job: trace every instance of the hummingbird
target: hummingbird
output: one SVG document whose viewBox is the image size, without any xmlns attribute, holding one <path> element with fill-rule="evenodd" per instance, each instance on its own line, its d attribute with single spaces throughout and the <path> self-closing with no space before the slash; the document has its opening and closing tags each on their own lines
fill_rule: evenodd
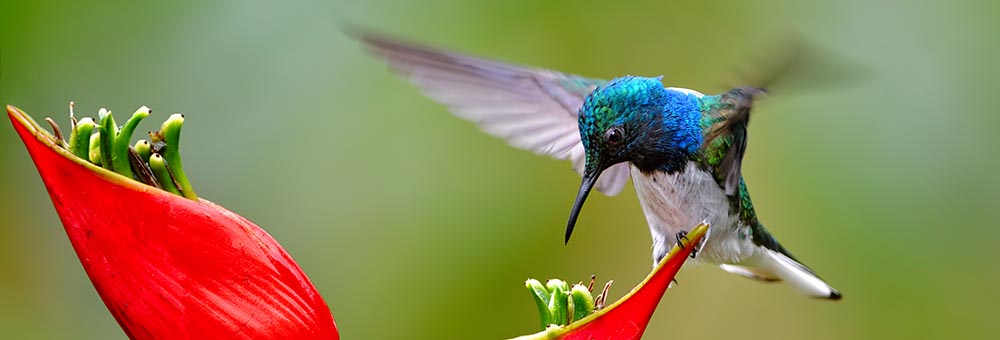
<svg viewBox="0 0 1000 340">
<path fill-rule="evenodd" d="M 651 233 L 654 265 L 658 263 L 689 229 L 701 222 L 707 222 L 712 226 L 697 252 L 696 262 L 716 264 L 725 271 L 763 282 L 784 281 L 807 296 L 838 301 L 842 295 L 796 258 L 767 231 L 755 211 L 740 168 L 747 144 L 747 129 L 754 100 L 765 94 L 765 89 L 757 87 L 739 87 L 717 95 L 705 95 L 694 90 L 663 86 L 662 77 L 622 76 L 609 81 L 467 55 L 438 48 L 402 41 L 366 31 L 350 31 L 371 55 L 385 60 L 391 69 L 417 86 L 424 94 L 448 107 L 455 115 L 475 123 L 486 133 L 504 139 L 512 146 L 570 162 L 583 178 L 566 225 L 565 242 L 569 241 L 582 208 L 592 188 L 610 196 L 618 195 L 631 177 Z"/>
</svg>

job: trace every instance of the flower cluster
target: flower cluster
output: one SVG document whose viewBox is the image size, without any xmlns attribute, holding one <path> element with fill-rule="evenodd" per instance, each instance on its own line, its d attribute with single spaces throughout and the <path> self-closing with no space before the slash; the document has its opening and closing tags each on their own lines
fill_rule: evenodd
<svg viewBox="0 0 1000 340">
<path fill-rule="evenodd" d="M 50 134 L 20 109 L 7 105 L 8 115 L 36 165 L 73 247 L 96 290 L 113 316 L 131 339 L 338 339 L 339 333 L 328 307 L 307 277 L 280 244 L 258 226 L 231 211 L 195 196 L 181 167 L 178 143 L 183 116 L 173 114 L 154 136 L 150 152 L 142 151 L 142 142 L 132 145 L 129 140 L 139 121 L 150 114 L 149 108 L 142 107 L 120 128 L 115 123 L 110 113 L 103 109 L 97 122 L 89 118 L 73 122 L 69 143 L 63 141 L 61 132 L 50 119 L 55 134 Z"/>
</svg>

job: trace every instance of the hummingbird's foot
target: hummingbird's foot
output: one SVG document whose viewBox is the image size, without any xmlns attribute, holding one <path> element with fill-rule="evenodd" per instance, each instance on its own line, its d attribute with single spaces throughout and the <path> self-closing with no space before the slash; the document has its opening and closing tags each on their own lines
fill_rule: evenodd
<svg viewBox="0 0 1000 340">
<path fill-rule="evenodd" d="M 676 237 L 676 241 L 678 246 L 682 249 L 684 249 L 683 241 L 690 240 L 686 237 L 687 233 L 687 232 L 682 230 L 682 231 L 677 232 Z M 690 255 L 690 258 L 696 258 L 698 251 L 700 250 L 698 246 L 696 245 L 692 251 Z"/>
<path fill-rule="evenodd" d="M 677 244 L 681 249 L 685 249 L 684 248 L 682 240 L 690 240 L 686 237 L 687 233 L 688 232 L 681 230 L 675 234 Z"/>
</svg>

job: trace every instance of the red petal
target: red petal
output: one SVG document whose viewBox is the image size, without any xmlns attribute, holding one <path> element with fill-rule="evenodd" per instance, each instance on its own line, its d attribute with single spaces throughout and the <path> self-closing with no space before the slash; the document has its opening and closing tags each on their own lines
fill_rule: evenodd
<svg viewBox="0 0 1000 340">
<path fill-rule="evenodd" d="M 77 255 L 103 301 L 130 339 L 338 339 L 338 332 L 329 309 L 307 277 L 283 248 L 261 228 L 238 215 L 208 201 L 197 202 L 145 185 L 85 162 L 54 145 L 48 134 L 17 108 L 7 106 L 8 114 L 40 173 Z"/>
</svg>

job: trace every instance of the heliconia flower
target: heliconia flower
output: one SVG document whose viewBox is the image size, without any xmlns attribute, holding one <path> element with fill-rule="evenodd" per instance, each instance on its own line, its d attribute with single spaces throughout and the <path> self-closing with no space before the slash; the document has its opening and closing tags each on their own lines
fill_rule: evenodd
<svg viewBox="0 0 1000 340">
<path fill-rule="evenodd" d="M 599 308 L 607 294 L 607 286 L 594 305 L 588 288 L 578 285 L 571 288 L 562 280 L 550 280 L 544 287 L 537 280 L 529 280 L 526 284 L 538 304 L 543 323 L 549 325 L 542 332 L 516 338 L 515 340 L 531 340 L 554 339 L 564 340 L 615 339 L 625 340 L 641 338 L 656 308 L 677 272 L 700 243 L 709 228 L 707 224 L 700 224 L 687 233 L 646 279 L 629 293 L 610 306 Z M 573 322 L 566 325 L 566 321 Z"/>
<path fill-rule="evenodd" d="M 88 118 L 75 122 L 70 143 L 64 143 L 57 128 L 52 136 L 20 109 L 7 105 L 8 115 L 36 166 L 73 247 L 96 290 L 113 316 L 130 339 L 339 339 L 338 330 L 327 305 L 298 265 L 274 239 L 254 223 L 222 207 L 195 196 L 180 168 L 179 155 L 173 168 L 164 168 L 166 177 L 157 176 L 154 162 L 170 162 L 169 151 L 144 149 L 138 144 L 133 149 L 127 141 L 135 127 L 131 119 L 119 130 L 108 113 L 96 123 Z M 138 181 L 133 178 L 173 187 L 172 193 Z M 90 129 L 122 138 L 93 138 Z M 150 113 L 140 108 L 133 117 L 140 119 Z M 121 174 L 128 167 L 137 172 L 130 178 Z M 165 145 L 176 153 L 177 143 L 175 135 L 173 145 Z M 92 164 L 92 160 L 102 161 L 103 167 Z"/>
</svg>

